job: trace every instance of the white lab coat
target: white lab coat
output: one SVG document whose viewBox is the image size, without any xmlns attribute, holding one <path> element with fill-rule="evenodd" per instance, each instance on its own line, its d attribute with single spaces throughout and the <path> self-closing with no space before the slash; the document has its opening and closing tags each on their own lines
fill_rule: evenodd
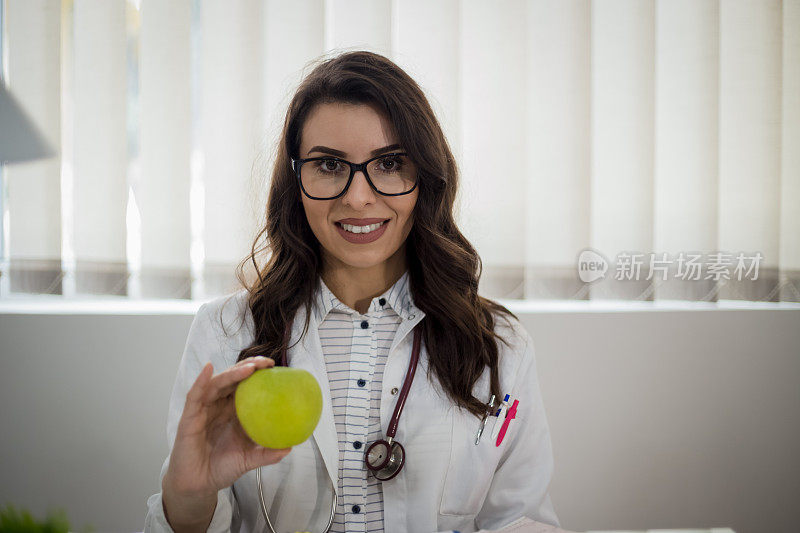
<svg viewBox="0 0 800 533">
<path fill-rule="evenodd" d="M 433 375 L 428 380 L 428 354 L 422 341 L 418 368 L 397 428 L 396 440 L 406 449 L 406 463 L 398 476 L 383 483 L 384 526 L 387 533 L 428 533 L 457 530 L 463 533 L 499 528 L 522 516 L 554 525 L 559 525 L 548 491 L 554 465 L 549 429 L 538 383 L 533 342 L 524 328 L 515 319 L 511 328 L 501 318 L 495 330 L 511 343 L 511 349 L 499 342 L 501 392 L 519 400 L 517 414 L 499 448 L 489 438 L 495 418 L 490 416 L 479 445 L 473 443 L 481 420 L 451 404 Z M 313 312 L 306 337 L 288 352 L 290 366 L 305 369 L 316 378 L 322 390 L 323 402 L 321 418 L 311 438 L 297 446 L 280 462 L 262 468 L 262 487 L 272 525 L 278 533 L 301 531 L 322 532 L 329 518 L 334 487 L 338 487 L 338 444 L 323 353 Z M 253 337 L 252 316 L 246 306 L 246 291 L 242 289 L 229 298 L 222 297 L 202 305 L 192 323 L 171 396 L 167 427 L 168 441 L 171 450 L 187 393 L 205 363 L 211 361 L 217 373 L 234 364 L 241 349 L 250 345 Z M 266 531 L 266 525 L 261 512 L 254 470 L 241 477 L 230 487 L 220 491 L 209 532 Z M 385 365 L 380 413 L 384 437 L 387 431 L 399 393 L 391 394 L 394 387 L 401 389 L 411 357 L 414 326 L 424 318 L 424 313 L 413 305 L 398 329 Z M 144 532 L 172 531 L 164 516 L 160 492 L 149 497 Z M 473 388 L 475 396 L 485 401 L 490 398 L 488 368 Z M 301 336 L 306 311 L 302 305 L 294 318 L 290 345 Z M 224 335 L 219 322 L 220 310 L 228 335 Z M 162 479 L 168 467 L 169 456 L 161 469 Z M 246 323 L 239 329 L 241 313 L 245 313 Z"/>
</svg>

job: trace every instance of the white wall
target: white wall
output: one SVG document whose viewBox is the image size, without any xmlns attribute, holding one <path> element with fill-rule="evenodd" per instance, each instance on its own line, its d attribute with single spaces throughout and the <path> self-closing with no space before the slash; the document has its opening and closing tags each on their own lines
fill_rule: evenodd
<svg viewBox="0 0 800 533">
<path fill-rule="evenodd" d="M 800 518 L 800 457 L 800 310 L 740 310 L 571 311 L 527 311 L 519 314 L 536 341 L 539 371 L 554 444 L 556 467 L 551 494 L 563 527 L 574 530 L 729 526 L 739 533 L 796 531 Z M 89 523 L 99 531 L 141 531 L 147 496 L 159 490 L 158 476 L 166 451 L 165 418 L 169 394 L 191 320 L 191 314 L 103 315 L 9 314 L 0 309 L 0 505 L 11 501 L 41 515 L 54 504 L 66 508 L 75 531 Z"/>
</svg>

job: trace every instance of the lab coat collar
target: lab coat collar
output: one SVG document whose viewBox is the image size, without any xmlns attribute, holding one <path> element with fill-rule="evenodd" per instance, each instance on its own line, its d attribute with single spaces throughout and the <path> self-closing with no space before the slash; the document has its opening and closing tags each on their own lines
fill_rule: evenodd
<svg viewBox="0 0 800 533">
<path fill-rule="evenodd" d="M 338 482 L 338 462 L 339 456 L 338 439 L 332 407 L 328 376 L 322 350 L 322 345 L 318 329 L 319 324 L 317 315 L 312 309 L 307 334 L 301 339 L 307 311 L 305 306 L 300 305 L 293 320 L 288 353 L 289 366 L 303 369 L 311 373 L 319 383 L 323 399 L 321 418 L 312 435 L 318 447 L 335 490 L 339 495 Z M 395 349 L 424 317 L 425 313 L 416 307 L 409 294 L 403 297 L 398 293 L 393 296 L 405 306 L 401 315 L 402 321 L 398 328 L 388 355 L 390 360 Z M 383 405 L 381 411 L 381 423 L 384 439 L 386 434 L 393 410 Z M 402 355 L 406 365 L 410 357 L 410 352 Z M 409 348 L 411 343 L 409 338 Z"/>
</svg>

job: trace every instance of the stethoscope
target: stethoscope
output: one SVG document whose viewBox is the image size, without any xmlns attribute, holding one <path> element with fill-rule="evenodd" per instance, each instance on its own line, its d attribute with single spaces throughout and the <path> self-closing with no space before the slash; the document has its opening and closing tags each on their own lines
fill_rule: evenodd
<svg viewBox="0 0 800 533">
<path fill-rule="evenodd" d="M 398 475 L 405 463 L 405 451 L 402 445 L 394 439 L 402 411 L 415 375 L 419 354 L 421 338 L 421 332 L 418 324 L 414 329 L 414 334 L 412 355 L 400 395 L 397 401 L 387 433 L 387 438 L 376 440 L 365 451 L 364 460 L 368 470 L 380 481 L 387 481 Z M 261 467 L 256 470 L 258 490 L 262 512 L 270 532 L 276 533 L 268 516 L 266 505 L 264 501 L 261 479 Z M 333 491 L 334 496 L 329 519 L 324 533 L 328 533 L 331 529 L 338 498 L 337 498 L 335 487 Z M 280 361 L 282 366 L 287 366 L 287 356 L 285 348 Z M 291 325 L 291 321 L 287 326 L 286 332 L 287 344 Z"/>
</svg>

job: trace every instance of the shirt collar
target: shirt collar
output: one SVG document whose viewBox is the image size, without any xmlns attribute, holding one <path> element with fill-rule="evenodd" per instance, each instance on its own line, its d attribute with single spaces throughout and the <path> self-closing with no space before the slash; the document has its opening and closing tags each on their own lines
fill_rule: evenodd
<svg viewBox="0 0 800 533">
<path fill-rule="evenodd" d="M 412 318 L 415 308 L 409 285 L 410 277 L 407 269 L 402 276 L 388 289 L 382 294 L 372 299 L 367 314 L 374 312 L 379 312 L 386 307 L 380 305 L 380 299 L 385 298 L 387 304 L 400 316 L 407 321 Z M 355 315 L 357 312 L 341 302 L 330 290 L 320 276 L 314 303 L 313 311 L 318 323 L 321 324 L 329 312 L 336 310 Z"/>
</svg>

